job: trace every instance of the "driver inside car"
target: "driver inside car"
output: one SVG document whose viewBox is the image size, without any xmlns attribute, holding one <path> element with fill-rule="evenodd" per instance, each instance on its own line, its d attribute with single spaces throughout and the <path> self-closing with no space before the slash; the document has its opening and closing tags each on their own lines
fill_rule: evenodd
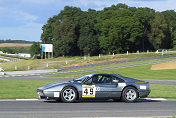
<svg viewBox="0 0 176 118">
<path fill-rule="evenodd" d="M 92 84 L 97 84 L 98 82 L 98 76 L 94 76 L 92 79 Z"/>
</svg>

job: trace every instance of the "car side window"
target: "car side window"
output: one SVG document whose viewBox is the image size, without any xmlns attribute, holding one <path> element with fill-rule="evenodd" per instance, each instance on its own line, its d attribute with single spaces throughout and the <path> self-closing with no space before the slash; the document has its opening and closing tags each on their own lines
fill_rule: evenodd
<svg viewBox="0 0 176 118">
<path fill-rule="evenodd" d="M 87 85 L 93 84 L 97 84 L 104 83 L 102 81 L 104 80 L 105 82 L 104 77 L 105 76 L 99 75 L 95 75 L 93 76 L 88 80 L 83 83 Z"/>
<path fill-rule="evenodd" d="M 84 82 L 84 84 L 89 85 L 100 84 L 104 84 L 113 83 L 122 82 L 122 79 L 119 78 L 114 76 L 108 75 L 95 75 L 91 77 L 91 78 Z"/>
<path fill-rule="evenodd" d="M 92 84 L 92 78 L 88 79 L 82 84 L 88 85 Z"/>
<path fill-rule="evenodd" d="M 105 76 L 101 76 L 103 77 L 99 80 L 100 85 L 102 83 L 106 84 L 104 83 L 112 83 L 112 79 L 111 76 L 104 75 Z"/>
<path fill-rule="evenodd" d="M 117 77 L 113 76 L 112 77 L 112 82 L 114 83 L 119 82 L 123 82 L 125 81 Z"/>
</svg>

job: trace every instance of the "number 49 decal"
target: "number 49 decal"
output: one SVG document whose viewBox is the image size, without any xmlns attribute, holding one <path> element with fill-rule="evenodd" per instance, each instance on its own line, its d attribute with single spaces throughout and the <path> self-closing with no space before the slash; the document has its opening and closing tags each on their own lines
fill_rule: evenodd
<svg viewBox="0 0 176 118">
<path fill-rule="evenodd" d="M 96 89 L 95 85 L 82 85 L 82 97 L 94 98 L 95 96 Z"/>
</svg>

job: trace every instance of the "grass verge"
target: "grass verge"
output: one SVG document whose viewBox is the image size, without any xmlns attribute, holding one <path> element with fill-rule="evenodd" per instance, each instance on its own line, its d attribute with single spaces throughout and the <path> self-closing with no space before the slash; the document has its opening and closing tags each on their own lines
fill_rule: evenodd
<svg viewBox="0 0 176 118">
<path fill-rule="evenodd" d="M 160 61 L 165 60 L 176 59 L 175 57 L 170 57 L 172 58 L 165 58 L 155 59 L 143 61 L 129 62 L 123 63 L 111 64 L 99 66 L 88 67 L 77 69 L 75 69 L 63 71 L 62 72 L 78 71 L 83 70 L 91 70 L 95 69 L 106 68 L 120 66 L 128 65 L 132 64 L 143 63 L 147 62 Z"/>
<path fill-rule="evenodd" d="M 45 81 L 37 80 L 0 80 L 0 88 L 1 86 L 0 95 L 0 99 L 12 99 L 33 98 L 38 98 L 36 90 L 39 87 L 49 84 L 54 83 L 59 81 L 49 81 L 43 80 Z M 156 98 L 156 97 L 158 98 L 162 97 L 163 98 L 176 98 L 176 86 L 174 85 L 162 85 L 155 84 L 151 85 L 151 92 L 149 96 L 149 97 Z"/>
<path fill-rule="evenodd" d="M 25 98 L 38 98 L 36 90 L 37 88 L 42 86 L 56 82 L 57 81 L 48 81 L 32 80 L 0 80 L 0 99 L 8 99 Z"/>
<path fill-rule="evenodd" d="M 141 66 L 137 66 L 124 68 L 116 69 L 111 69 L 98 71 L 88 72 L 77 73 L 65 74 L 53 75 L 50 77 L 70 77 L 77 78 L 87 74 L 98 73 L 111 73 L 120 74 L 124 76 L 140 79 L 145 79 L 162 80 L 176 80 L 175 75 L 176 77 L 176 69 L 162 70 L 152 70 L 150 69 L 152 65 L 143 65 Z"/>
<path fill-rule="evenodd" d="M 84 56 L 65 57 L 52 58 L 48 59 L 40 59 L 28 60 L 24 60 L 16 62 L 8 62 L 0 65 L 6 71 L 13 71 L 15 70 L 15 66 L 17 66 L 17 70 L 21 71 L 22 70 L 28 70 L 28 66 L 30 66 L 30 69 L 34 69 L 32 70 L 39 69 L 56 69 L 67 66 L 84 65 L 94 63 L 99 63 L 108 61 L 119 60 L 130 59 L 137 58 L 152 57 L 157 56 L 161 56 L 161 53 L 155 54 L 157 53 L 152 52 L 148 53 L 142 53 L 138 54 L 134 53 L 124 54 L 117 54 L 113 56 L 111 55 L 101 55 L 100 59 L 99 56 L 93 56 L 89 57 L 89 56 L 85 58 Z M 67 63 L 66 65 L 66 61 L 67 59 Z"/>
<path fill-rule="evenodd" d="M 151 91 L 151 92 L 148 97 L 155 98 L 176 98 L 176 91 L 175 93 L 176 89 L 176 86 L 174 85 L 162 85 L 156 84 L 152 84 L 150 85 Z"/>
</svg>

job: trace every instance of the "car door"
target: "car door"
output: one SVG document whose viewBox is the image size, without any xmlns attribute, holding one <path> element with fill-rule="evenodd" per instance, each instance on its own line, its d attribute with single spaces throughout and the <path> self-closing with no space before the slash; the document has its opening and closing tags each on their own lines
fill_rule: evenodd
<svg viewBox="0 0 176 118">
<path fill-rule="evenodd" d="M 118 86 L 118 83 L 119 81 L 117 77 L 107 74 L 96 74 L 85 81 L 82 86 L 82 98 L 94 98 L 92 99 L 101 98 L 105 98 L 116 97 L 120 97 L 121 95 L 121 90 Z M 114 81 L 115 80 L 117 81 Z"/>
<path fill-rule="evenodd" d="M 96 98 L 104 98 L 115 97 L 119 97 L 121 94 L 120 89 L 118 87 L 118 81 L 115 82 L 114 79 L 118 79 L 111 75 L 101 75 L 101 79 L 100 77 L 98 83 L 95 84 L 96 88 Z"/>
<path fill-rule="evenodd" d="M 84 82 L 82 86 L 82 98 L 104 98 L 112 96 L 110 94 L 112 93 L 109 93 L 113 90 L 112 89 L 116 87 L 116 85 L 111 83 L 111 81 L 110 83 L 111 79 L 104 75 L 101 74 L 97 75 L 98 74 L 94 75 Z"/>
</svg>

